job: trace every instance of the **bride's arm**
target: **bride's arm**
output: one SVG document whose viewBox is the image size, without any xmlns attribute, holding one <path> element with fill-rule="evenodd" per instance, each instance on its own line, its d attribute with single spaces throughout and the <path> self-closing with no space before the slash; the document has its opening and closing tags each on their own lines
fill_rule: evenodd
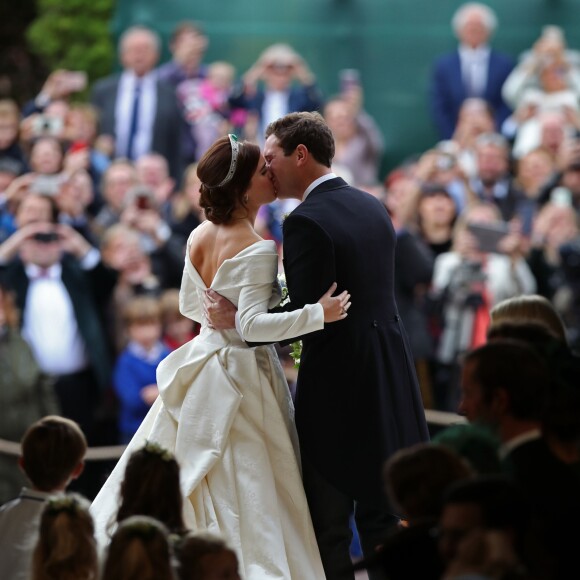
<svg viewBox="0 0 580 580">
<path fill-rule="evenodd" d="M 243 340 L 251 342 L 274 342 L 292 338 L 324 329 L 324 309 L 320 303 L 306 305 L 305 307 L 291 312 L 273 313 L 268 313 L 269 295 L 265 296 L 264 285 L 246 286 L 241 292 L 238 305 L 239 324 Z"/>
<path fill-rule="evenodd" d="M 283 341 L 323 329 L 325 323 L 335 322 L 346 318 L 350 303 L 350 295 L 346 290 L 334 297 L 337 286 L 334 282 L 316 304 L 307 304 L 302 308 L 287 312 L 272 313 L 266 311 L 269 301 L 265 295 L 268 288 L 261 284 L 251 285 L 243 288 L 241 292 L 238 307 L 240 333 L 246 341 L 254 343 L 260 341 Z"/>
</svg>

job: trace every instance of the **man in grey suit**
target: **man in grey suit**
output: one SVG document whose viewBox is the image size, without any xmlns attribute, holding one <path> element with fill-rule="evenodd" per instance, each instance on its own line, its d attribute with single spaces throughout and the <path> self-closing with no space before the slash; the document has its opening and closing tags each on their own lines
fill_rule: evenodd
<svg viewBox="0 0 580 580">
<path fill-rule="evenodd" d="M 159 79 L 155 67 L 159 59 L 160 49 L 159 39 L 155 33 L 146 27 L 134 26 L 124 32 L 119 43 L 119 57 L 123 67 L 123 71 L 105 78 L 96 83 L 93 89 L 91 100 L 100 113 L 100 135 L 110 135 L 114 140 L 114 152 L 116 157 L 125 157 L 134 160 L 147 153 L 154 152 L 161 154 L 167 159 L 172 177 L 178 181 L 181 177 L 181 140 L 179 136 L 184 129 L 184 122 L 173 87 L 170 83 Z"/>
</svg>

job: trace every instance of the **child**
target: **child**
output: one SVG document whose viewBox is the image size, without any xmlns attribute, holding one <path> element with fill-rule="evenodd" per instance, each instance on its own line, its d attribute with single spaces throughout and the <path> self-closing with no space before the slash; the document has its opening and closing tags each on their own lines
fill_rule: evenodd
<svg viewBox="0 0 580 580">
<path fill-rule="evenodd" d="M 83 470 L 84 465 L 83 461 L 87 447 L 86 439 L 79 426 L 71 420 L 56 416 L 47 416 L 30 426 L 21 440 L 22 449 L 19 464 L 32 485 L 31 489 L 23 488 L 18 498 L 0 507 L 0 578 L 9 578 L 13 580 L 28 580 L 30 573 L 31 555 L 38 536 L 38 527 L 42 511 L 49 496 L 64 492 L 70 481 L 77 478 Z"/>
<path fill-rule="evenodd" d="M 172 554 L 167 531 L 164 525 L 153 518 L 145 516 L 133 516 L 122 522 L 113 536 L 108 552 L 101 580 L 175 580 L 171 564 Z"/>
<path fill-rule="evenodd" d="M 98 561 L 93 521 L 89 511 L 89 501 L 77 494 L 71 493 L 63 496 L 50 498 L 45 506 L 41 519 L 38 542 L 33 555 L 31 580 L 96 580 L 98 576 Z"/>
<path fill-rule="evenodd" d="M 156 370 L 159 363 L 169 354 L 169 350 L 161 341 L 162 328 L 160 303 L 154 298 L 139 295 L 129 301 L 124 310 L 124 322 L 130 342 L 119 357 L 114 370 L 113 385 L 120 400 L 119 430 L 122 444 L 129 442 L 158 395 L 156 380 Z"/>
<path fill-rule="evenodd" d="M 199 331 L 198 324 L 181 314 L 179 307 L 179 290 L 175 289 L 168 289 L 160 296 L 160 305 L 162 314 L 163 332 L 163 341 L 168 348 L 173 351 L 193 339 Z"/>
<path fill-rule="evenodd" d="M 245 112 L 239 109 L 231 110 L 228 101 L 228 97 L 232 89 L 235 78 L 235 69 L 229 62 L 217 61 L 208 66 L 206 79 L 197 79 L 185 81 L 179 84 L 177 91 L 180 101 L 184 103 L 186 121 L 187 121 L 195 138 L 197 158 L 200 158 L 216 139 L 228 133 L 233 126 L 243 126 L 246 116 Z"/>
<path fill-rule="evenodd" d="M 116 522 L 120 523 L 133 515 L 145 515 L 156 519 L 164 524 L 172 534 L 183 535 L 186 531 L 183 516 L 183 498 L 180 487 L 180 470 L 177 462 L 172 454 L 155 443 L 147 442 L 145 446 L 135 452 L 130 456 L 125 470 L 125 474 L 121 487 L 121 495 L 120 506 L 117 513 Z"/>
<path fill-rule="evenodd" d="M 177 544 L 176 553 L 179 564 L 178 568 L 180 580 L 240 580 L 238 560 L 234 551 L 220 538 L 207 533 L 199 534 L 190 533 Z"/>
</svg>

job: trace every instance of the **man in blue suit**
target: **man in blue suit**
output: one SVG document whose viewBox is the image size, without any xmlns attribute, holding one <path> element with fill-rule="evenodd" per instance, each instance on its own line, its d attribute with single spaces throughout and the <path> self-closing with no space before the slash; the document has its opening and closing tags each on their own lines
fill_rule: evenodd
<svg viewBox="0 0 580 580">
<path fill-rule="evenodd" d="M 471 97 L 482 98 L 492 107 L 498 128 L 512 112 L 503 100 L 501 93 L 502 86 L 515 64 L 512 58 L 490 48 L 488 42 L 497 24 L 496 16 L 489 7 L 478 3 L 468 3 L 459 8 L 453 17 L 452 25 L 459 42 L 458 49 L 452 53 L 443 55 L 435 62 L 430 87 L 430 107 L 433 120 L 442 139 L 450 139 L 454 132 L 460 107 L 464 100 Z"/>
<path fill-rule="evenodd" d="M 146 153 L 157 152 L 167 159 L 172 177 L 176 180 L 180 180 L 182 171 L 182 136 L 185 130 L 185 123 L 173 86 L 168 82 L 160 79 L 155 68 L 159 58 L 159 39 L 153 31 L 142 26 L 134 26 L 124 32 L 119 42 L 119 53 L 123 71 L 99 80 L 92 89 L 91 103 L 98 109 L 100 117 L 100 134 L 110 136 L 114 139 L 115 157 L 126 157 L 134 161 Z"/>
</svg>

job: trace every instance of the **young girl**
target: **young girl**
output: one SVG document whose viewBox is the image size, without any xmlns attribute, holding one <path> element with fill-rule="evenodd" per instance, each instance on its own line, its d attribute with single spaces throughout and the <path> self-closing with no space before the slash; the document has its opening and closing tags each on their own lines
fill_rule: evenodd
<svg viewBox="0 0 580 580">
<path fill-rule="evenodd" d="M 168 531 L 162 523 L 152 518 L 145 516 L 133 516 L 122 522 L 113 537 L 107 555 L 101 580 L 176 580 L 171 565 L 171 551 Z"/>
<path fill-rule="evenodd" d="M 180 486 L 180 471 L 179 466 L 173 455 L 168 451 L 156 444 L 148 442 L 145 446 L 133 453 L 128 461 L 121 487 L 121 497 L 120 506 L 114 521 L 119 524 L 131 516 L 138 515 L 144 515 L 155 518 L 161 522 L 174 534 L 184 534 L 186 530 L 182 515 L 183 501 Z"/>
<path fill-rule="evenodd" d="M 238 559 L 234 551 L 228 546 L 224 540 L 211 534 L 205 533 L 201 534 L 188 534 L 178 543 L 175 549 L 178 564 L 179 580 L 240 580 Z"/>
<path fill-rule="evenodd" d="M 39 539 L 34 552 L 32 562 L 32 580 L 93 580 L 98 578 L 98 563 L 93 521 L 89 511 L 89 502 L 78 494 L 70 493 L 63 496 L 56 496 L 49 501 L 45 507 L 41 518 Z"/>
</svg>

